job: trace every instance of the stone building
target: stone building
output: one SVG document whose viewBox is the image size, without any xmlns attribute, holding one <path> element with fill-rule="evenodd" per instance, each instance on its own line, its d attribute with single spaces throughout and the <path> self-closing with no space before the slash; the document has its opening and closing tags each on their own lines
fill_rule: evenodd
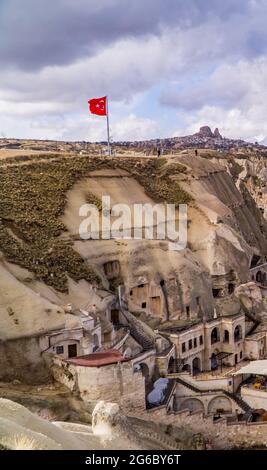
<svg viewBox="0 0 267 470">
<path fill-rule="evenodd" d="M 257 360 L 264 359 L 264 358 L 266 354 L 266 331 L 261 331 L 263 332 L 258 332 L 246 337 L 244 346 L 245 348 L 245 353 L 246 357 L 250 360 Z"/>
<path fill-rule="evenodd" d="M 119 403 L 130 408 L 136 408 L 145 409 L 146 387 L 146 381 L 149 375 L 153 373 L 155 352 L 140 356 L 134 359 L 125 357 L 122 353 L 117 350 L 108 350 L 66 360 L 57 356 L 54 357 L 52 369 L 55 379 L 65 385 L 72 390 L 78 391 L 82 399 L 87 402 L 95 402 L 99 400 L 105 400 Z"/>
<path fill-rule="evenodd" d="M 92 316 L 83 314 L 79 316 L 67 314 L 66 319 L 65 328 L 51 332 L 39 338 L 39 342 L 41 351 L 54 354 L 59 355 L 65 359 L 91 353 L 100 348 L 102 343 L 101 336 L 101 325 L 100 321 L 94 319 Z"/>
<path fill-rule="evenodd" d="M 161 327 L 160 333 L 167 337 L 176 347 L 176 369 L 189 371 L 193 374 L 203 371 L 208 371 L 217 369 L 221 365 L 227 365 L 232 366 L 243 360 L 244 356 L 245 322 L 245 318 L 244 314 L 238 314 L 230 316 L 221 317 L 206 321 L 197 320 L 195 323 L 191 321 L 178 321 L 166 326 Z"/>
<path fill-rule="evenodd" d="M 260 287 L 263 296 L 266 297 L 267 295 L 267 263 L 262 263 L 260 264 L 255 266 L 250 269 L 250 272 L 251 280 L 256 283 L 256 285 Z"/>
</svg>

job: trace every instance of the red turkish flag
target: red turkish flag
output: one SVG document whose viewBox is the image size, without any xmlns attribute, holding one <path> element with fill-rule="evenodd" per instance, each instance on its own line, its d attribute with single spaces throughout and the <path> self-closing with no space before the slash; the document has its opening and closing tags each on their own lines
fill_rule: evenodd
<svg viewBox="0 0 267 470">
<path fill-rule="evenodd" d="M 98 115 L 102 116 L 106 116 L 107 114 L 107 97 L 105 96 L 100 98 L 95 98 L 88 101 L 90 113 Z"/>
</svg>

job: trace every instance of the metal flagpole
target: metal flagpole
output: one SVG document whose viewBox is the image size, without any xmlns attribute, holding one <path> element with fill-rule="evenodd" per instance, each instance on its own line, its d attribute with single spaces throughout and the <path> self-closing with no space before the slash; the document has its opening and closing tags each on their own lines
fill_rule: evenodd
<svg viewBox="0 0 267 470">
<path fill-rule="evenodd" d="M 109 117 L 108 102 L 108 95 L 106 99 L 107 113 L 107 132 L 108 148 L 108 152 L 109 156 L 111 156 L 110 139 L 109 121 Z"/>
</svg>

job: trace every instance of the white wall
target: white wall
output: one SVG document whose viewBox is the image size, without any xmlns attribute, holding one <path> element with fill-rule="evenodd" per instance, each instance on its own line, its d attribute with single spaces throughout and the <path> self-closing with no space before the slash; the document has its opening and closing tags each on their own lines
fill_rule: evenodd
<svg viewBox="0 0 267 470">
<path fill-rule="evenodd" d="M 267 410 L 267 392 L 259 390 L 255 390 L 251 388 L 246 387 L 242 387 L 241 390 L 241 396 L 246 403 L 247 403 L 253 408 L 259 409 L 260 408 Z"/>
</svg>

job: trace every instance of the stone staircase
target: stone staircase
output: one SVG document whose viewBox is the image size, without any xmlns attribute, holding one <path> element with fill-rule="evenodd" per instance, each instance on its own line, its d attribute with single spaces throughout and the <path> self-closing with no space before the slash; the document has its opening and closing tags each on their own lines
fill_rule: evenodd
<svg viewBox="0 0 267 470">
<path fill-rule="evenodd" d="M 258 326 L 261 322 L 259 320 L 255 320 L 254 324 L 253 325 L 249 331 L 248 330 L 247 336 L 248 336 L 252 335 Z"/>
<path fill-rule="evenodd" d="M 128 417 L 129 423 L 132 429 L 137 433 L 138 437 L 146 440 L 151 442 L 152 446 L 156 444 L 158 450 L 166 450 L 164 449 L 173 450 L 177 450 L 178 446 L 177 442 L 172 437 L 167 435 L 160 431 L 159 427 L 157 424 L 134 417 Z"/>
<path fill-rule="evenodd" d="M 131 336 L 142 346 L 143 350 L 150 350 L 154 348 L 154 340 L 153 336 L 148 334 L 143 326 L 141 321 L 137 319 L 134 315 L 127 311 L 123 309 L 121 311 L 127 321 L 128 322 Z"/>
<path fill-rule="evenodd" d="M 250 406 L 236 393 L 232 393 L 227 391 L 224 391 L 225 395 L 234 400 L 245 413 L 244 417 L 248 418 L 251 414 L 252 410 Z"/>
<path fill-rule="evenodd" d="M 258 320 L 256 316 L 247 309 L 244 309 L 244 306 L 243 309 L 245 311 L 245 315 L 249 320 L 253 322 L 253 326 L 251 328 L 247 333 L 246 336 L 250 336 L 256 329 L 261 322 L 261 321 Z"/>
</svg>

